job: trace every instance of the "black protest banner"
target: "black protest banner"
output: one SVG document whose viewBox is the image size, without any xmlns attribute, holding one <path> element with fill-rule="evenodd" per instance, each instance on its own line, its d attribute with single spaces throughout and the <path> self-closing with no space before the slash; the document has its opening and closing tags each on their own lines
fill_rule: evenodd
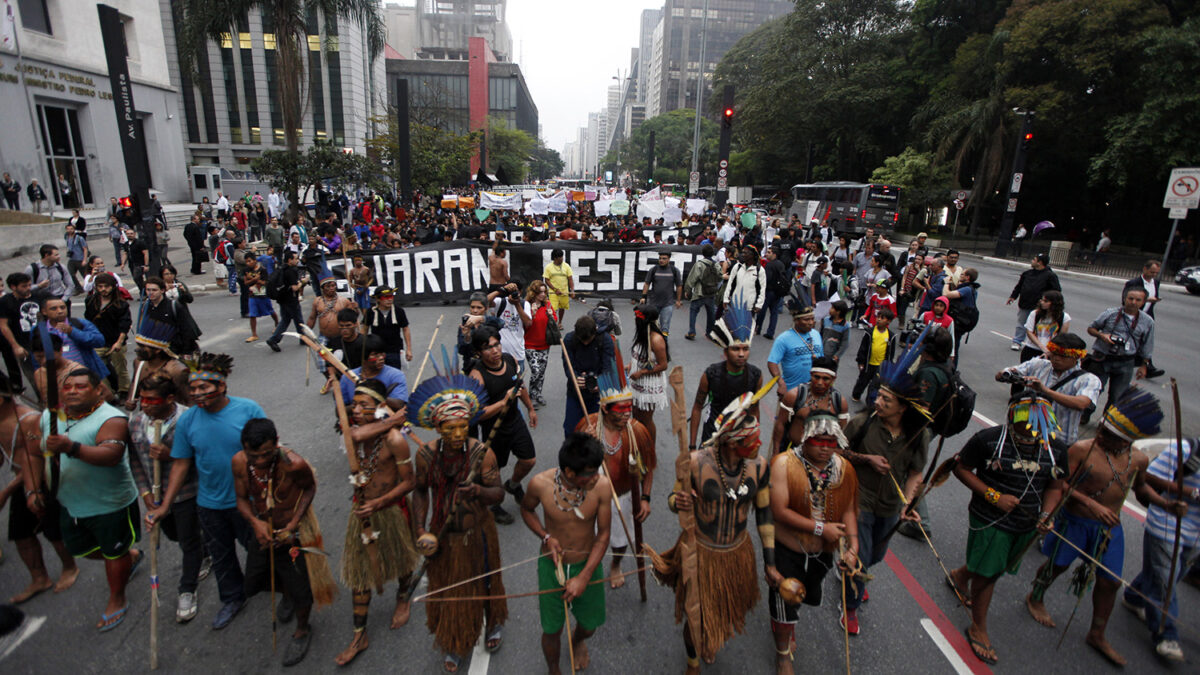
<svg viewBox="0 0 1200 675">
<path fill-rule="evenodd" d="M 556 241 L 506 245 L 510 277 L 521 283 L 523 290 L 531 281 L 540 279 L 554 249 L 563 249 L 566 263 L 572 268 L 576 292 L 587 295 L 620 298 L 640 297 L 647 270 L 657 263 L 659 252 L 668 252 L 685 279 L 690 266 L 700 254 L 700 247 L 644 244 L 614 244 L 590 241 Z M 397 303 L 465 302 L 473 291 L 487 291 L 489 284 L 488 256 L 492 245 L 482 240 L 437 242 L 412 248 L 362 252 L 364 262 L 372 271 L 372 286 L 385 285 L 396 289 Z M 342 290 L 346 291 L 344 262 L 341 258 L 329 257 L 328 264 Z"/>
</svg>

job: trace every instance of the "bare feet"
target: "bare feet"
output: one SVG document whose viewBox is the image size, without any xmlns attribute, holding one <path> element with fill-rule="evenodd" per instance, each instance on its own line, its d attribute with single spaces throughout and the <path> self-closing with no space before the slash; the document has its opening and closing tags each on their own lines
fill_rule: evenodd
<svg viewBox="0 0 1200 675">
<path fill-rule="evenodd" d="M 353 642 L 335 658 L 335 662 L 340 666 L 347 665 L 361 652 L 367 649 L 369 645 L 368 639 L 365 630 L 355 631 Z"/>
<path fill-rule="evenodd" d="M 1086 643 L 1115 665 L 1122 666 L 1126 666 L 1126 659 L 1111 646 L 1102 634 L 1098 635 L 1090 631 L 1085 638 Z"/>
<path fill-rule="evenodd" d="M 621 572 L 619 567 L 613 567 L 610 573 L 610 585 L 612 589 L 617 589 L 623 587 L 626 582 L 626 578 Z"/>
<path fill-rule="evenodd" d="M 776 659 L 776 675 L 794 675 L 794 671 L 792 661 L 789 654 L 777 654 Z"/>
<path fill-rule="evenodd" d="M 1031 593 L 1026 596 L 1025 603 L 1030 615 L 1041 625 L 1053 628 L 1056 624 L 1046 609 L 1043 602 L 1033 600 Z"/>
<path fill-rule="evenodd" d="M 76 566 L 71 568 L 64 570 L 57 583 L 55 583 L 53 589 L 55 593 L 60 593 L 72 587 L 75 583 L 81 570 Z"/>
<path fill-rule="evenodd" d="M 699 675 L 701 671 L 699 663 L 699 659 L 697 659 L 694 666 L 690 661 L 686 667 L 685 671 L 685 675 Z"/>
<path fill-rule="evenodd" d="M 574 646 L 575 662 L 575 671 L 582 671 L 586 669 L 590 663 L 590 657 L 587 645 L 586 640 L 581 640 Z"/>
<path fill-rule="evenodd" d="M 37 595 L 53 587 L 54 583 L 47 577 L 42 580 L 34 580 L 21 592 L 10 599 L 11 604 L 21 604 L 31 599 Z"/>
<path fill-rule="evenodd" d="M 408 622 L 410 615 L 410 602 L 407 599 L 398 601 L 391 621 L 390 628 L 394 630 L 403 627 Z"/>
</svg>

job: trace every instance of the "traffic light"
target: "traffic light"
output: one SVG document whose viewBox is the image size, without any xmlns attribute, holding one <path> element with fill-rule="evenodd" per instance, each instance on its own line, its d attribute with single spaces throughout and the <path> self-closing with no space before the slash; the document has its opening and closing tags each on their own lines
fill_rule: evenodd
<svg viewBox="0 0 1200 675">
<path fill-rule="evenodd" d="M 141 212 L 138 199 L 135 193 L 118 199 L 118 209 L 115 215 L 118 221 L 123 224 L 131 227 L 136 226 L 141 223 Z"/>
<path fill-rule="evenodd" d="M 732 124 L 732 120 L 734 115 L 734 109 L 730 106 L 726 106 L 723 110 L 723 114 L 722 121 L 723 125 L 727 128 L 731 128 Z"/>
<path fill-rule="evenodd" d="M 1033 139 L 1033 132 L 1027 132 L 1022 135 L 1021 144 L 1022 150 L 1028 149 L 1029 145 Z"/>
</svg>

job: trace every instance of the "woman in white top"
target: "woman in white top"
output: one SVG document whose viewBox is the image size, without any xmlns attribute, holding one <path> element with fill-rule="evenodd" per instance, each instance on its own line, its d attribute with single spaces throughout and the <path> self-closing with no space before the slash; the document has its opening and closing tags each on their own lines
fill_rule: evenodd
<svg viewBox="0 0 1200 675">
<path fill-rule="evenodd" d="M 628 378 L 634 401 L 633 417 L 648 428 L 652 439 L 656 439 L 656 429 L 653 419 L 654 411 L 659 407 L 669 406 L 666 372 L 670 358 L 666 339 L 657 322 L 659 314 L 658 309 L 642 303 L 635 308 L 635 332 L 631 352 L 634 362 L 634 366 Z"/>
<path fill-rule="evenodd" d="M 1042 355 L 1047 351 L 1046 346 L 1055 335 L 1068 332 L 1071 318 L 1065 311 L 1064 297 L 1061 292 L 1051 290 L 1044 293 L 1035 311 L 1031 312 L 1025 323 L 1026 336 L 1020 355 L 1020 363 Z"/>
<path fill-rule="evenodd" d="M 87 264 L 88 274 L 84 277 L 82 287 L 85 293 L 90 294 L 93 292 L 95 276 L 106 272 L 104 260 L 101 256 L 93 255 L 88 259 Z M 115 278 L 118 288 L 124 288 L 123 280 L 117 272 L 107 272 Z"/>
</svg>

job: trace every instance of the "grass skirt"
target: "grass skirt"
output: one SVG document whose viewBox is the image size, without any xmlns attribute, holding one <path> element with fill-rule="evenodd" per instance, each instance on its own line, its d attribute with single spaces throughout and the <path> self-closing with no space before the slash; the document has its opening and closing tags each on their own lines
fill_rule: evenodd
<svg viewBox="0 0 1200 675">
<path fill-rule="evenodd" d="M 752 540 L 744 531 L 737 541 L 729 548 L 712 548 L 697 538 L 698 587 L 700 594 L 701 624 L 700 628 L 701 644 L 695 645 L 704 661 L 711 663 L 725 642 L 736 633 L 744 633 L 745 617 L 757 602 L 759 595 L 757 568 Z M 676 589 L 675 622 L 681 623 L 685 617 L 685 598 L 678 583 L 682 567 L 678 545 L 660 555 L 646 547 L 653 564 L 653 573 L 660 583 Z"/>
<path fill-rule="evenodd" d="M 443 651 L 463 656 L 472 649 L 480 634 L 485 620 L 485 610 L 492 626 L 503 625 L 508 617 L 507 602 L 503 599 L 476 601 L 446 601 L 450 598 L 489 595 L 502 595 L 506 594 L 501 574 L 497 573 L 435 595 L 440 600 L 426 603 L 427 627 L 434 636 L 437 647 Z M 430 593 L 455 583 L 501 567 L 500 550 L 495 522 L 490 511 L 484 510 L 477 519 L 478 525 L 467 533 L 457 532 L 447 533 L 439 543 L 439 551 L 429 562 L 427 569 Z"/>
<path fill-rule="evenodd" d="M 370 521 L 373 529 L 378 535 L 373 545 L 377 547 L 380 561 L 382 583 L 404 578 L 412 572 L 416 565 L 418 556 L 414 546 L 409 525 L 399 506 L 394 505 L 371 514 Z M 343 585 L 355 590 L 371 589 L 375 586 L 368 549 L 362 542 L 362 520 L 351 512 L 349 519 L 340 569 L 340 578 Z"/>
<path fill-rule="evenodd" d="M 317 607 L 332 604 L 337 591 L 337 587 L 332 574 L 327 555 L 308 553 L 304 553 L 310 586 L 315 604 Z M 310 505 L 299 522 L 298 533 L 301 546 L 325 550 L 319 524 Z"/>
</svg>

